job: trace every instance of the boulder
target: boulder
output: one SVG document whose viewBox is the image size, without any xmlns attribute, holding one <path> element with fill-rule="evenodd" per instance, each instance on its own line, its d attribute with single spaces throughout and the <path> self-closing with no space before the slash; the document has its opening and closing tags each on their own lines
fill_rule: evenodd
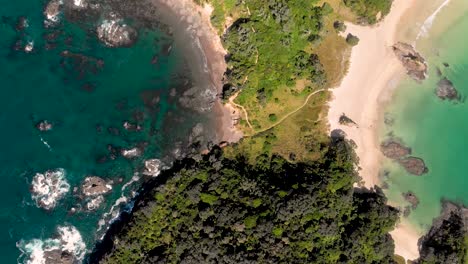
<svg viewBox="0 0 468 264">
<path fill-rule="evenodd" d="M 102 195 L 108 193 L 112 190 L 112 186 L 109 184 L 103 179 L 99 177 L 94 176 L 90 176 L 90 177 L 85 178 L 84 182 L 82 183 L 81 190 L 84 196 L 97 196 Z"/>
<path fill-rule="evenodd" d="M 415 80 L 420 81 L 424 80 L 426 77 L 428 68 L 426 63 L 423 57 L 416 51 L 414 47 L 406 43 L 398 42 L 392 47 L 395 54 L 402 63 L 406 70 L 408 75 Z"/>
<path fill-rule="evenodd" d="M 131 159 L 136 158 L 141 156 L 143 152 L 140 148 L 135 148 L 137 147 L 130 149 L 122 149 L 121 151 L 121 155 L 126 158 L 129 159 Z"/>
<path fill-rule="evenodd" d="M 122 23 L 118 20 L 109 20 L 111 21 L 106 20 L 106 21 L 97 27 L 97 34 L 100 41 L 101 41 L 106 45 L 110 47 L 127 47 L 131 46 L 136 42 L 138 34 L 136 30 L 130 26 Z"/>
<path fill-rule="evenodd" d="M 58 0 L 53 0 L 49 1 L 45 8 L 44 13 L 45 16 L 49 22 L 56 22 L 59 20 L 59 16 L 61 9 L 61 2 Z"/>
<path fill-rule="evenodd" d="M 458 92 L 451 81 L 445 77 L 439 81 L 437 85 L 436 95 L 441 99 L 444 100 L 451 100 L 449 101 L 455 100 L 459 100 L 459 96 Z"/>
<path fill-rule="evenodd" d="M 53 249 L 55 250 L 45 251 L 43 256 L 45 261 L 44 263 L 51 264 L 73 264 L 78 262 L 75 256 L 74 256 L 68 252 L 59 250 L 60 249 Z"/>
<path fill-rule="evenodd" d="M 403 195 L 404 199 L 410 203 L 412 209 L 416 209 L 419 204 L 419 200 L 418 198 L 413 192 L 409 191 L 405 193 L 403 193 Z"/>
<path fill-rule="evenodd" d="M 405 157 L 407 158 L 403 158 L 398 161 L 400 165 L 401 165 L 405 168 L 408 173 L 418 176 L 422 175 L 428 172 L 428 168 L 426 167 L 425 163 L 421 158 L 413 157 Z"/>
<path fill-rule="evenodd" d="M 162 164 L 160 160 L 156 159 L 145 160 L 145 169 L 143 172 L 144 175 L 155 177 L 159 175 L 161 170 Z"/>
<path fill-rule="evenodd" d="M 384 142 L 380 145 L 381 151 L 385 157 L 392 159 L 399 159 L 407 156 L 411 154 L 411 148 L 405 146 L 401 143 L 393 139 L 391 139 Z"/>
<path fill-rule="evenodd" d="M 52 123 L 46 120 L 42 120 L 44 121 L 41 121 L 36 124 L 36 128 L 41 131 L 48 131 L 52 129 L 53 127 Z"/>
<path fill-rule="evenodd" d="M 339 120 L 339 124 L 349 126 L 357 126 L 357 123 L 352 120 L 352 119 L 348 117 L 343 113 L 340 117 Z"/>
</svg>

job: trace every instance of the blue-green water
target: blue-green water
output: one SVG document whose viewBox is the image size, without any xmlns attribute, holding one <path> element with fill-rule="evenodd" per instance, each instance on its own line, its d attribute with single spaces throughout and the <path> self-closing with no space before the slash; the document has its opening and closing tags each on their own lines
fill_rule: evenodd
<svg viewBox="0 0 468 264">
<path fill-rule="evenodd" d="M 2 1 L 0 31 L 0 181 L 1 212 L 0 217 L 0 263 L 29 262 L 31 253 L 40 253 L 41 243 L 57 235 L 57 228 L 66 226 L 78 229 L 88 251 L 92 247 L 96 238 L 99 221 L 119 197 L 130 194 L 139 184 L 132 184 L 122 191 L 124 184 L 130 181 L 135 172 L 141 170 L 145 158 L 160 158 L 172 150 L 174 144 L 186 138 L 194 124 L 205 118 L 179 108 L 171 89 L 176 88 L 180 81 L 175 78 L 181 71 L 182 55 L 175 46 L 169 55 L 162 53 L 172 42 L 171 37 L 159 31 L 140 28 L 138 42 L 130 48 L 108 48 L 98 41 L 92 29 L 96 26 L 68 22 L 63 15 L 59 25 L 49 28 L 44 27 L 44 1 L 19 1 Z M 38 207 L 30 193 L 31 181 L 36 174 L 59 168 L 64 169 L 64 178 L 71 188 L 62 199 L 58 199 L 56 207 L 48 211 Z M 90 175 L 95 175 L 114 182 L 112 194 L 105 196 L 106 201 L 98 210 L 90 212 L 81 207 L 83 202 L 73 189 L 79 187 L 84 178 Z M 134 160 L 127 160 L 121 156 L 112 161 L 107 145 L 125 148 L 141 146 L 147 143 L 143 156 Z M 35 128 L 36 123 L 45 119 L 53 123 L 53 130 L 42 132 Z M 143 129 L 139 132 L 126 131 L 122 126 L 125 121 L 139 124 Z M 28 26 L 23 30 L 14 29 L 20 16 L 26 17 Z M 23 51 L 28 42 L 33 42 L 34 49 L 30 53 Z M 51 33 L 57 34 L 53 40 L 45 41 L 44 36 Z M 73 208 L 77 209 L 76 213 L 69 212 Z M 40 251 L 32 252 L 33 246 Z M 18 43 L 18 51 L 13 47 Z M 152 60 L 156 54 L 157 62 Z"/>
<path fill-rule="evenodd" d="M 466 44 L 468 39 L 466 33 L 468 29 L 468 3 L 454 0 L 440 13 L 428 35 L 417 40 L 417 47 L 428 61 L 429 69 L 429 78 L 420 84 L 408 79 L 404 81 L 398 89 L 392 104 L 388 107 L 387 112 L 395 120 L 393 125 L 385 127 L 384 134 L 391 133 L 395 136 L 401 138 L 405 144 L 411 147 L 414 155 L 424 159 L 430 172 L 422 176 L 413 176 L 408 174 L 397 164 L 387 161 L 384 168 L 390 172 L 386 181 L 390 185 L 387 193 L 393 201 L 404 204 L 402 193 L 410 190 L 414 192 L 421 202 L 416 209 L 409 214 L 409 220 L 421 230 L 425 230 L 431 225 L 433 218 L 440 214 L 441 200 L 445 199 L 468 204 L 468 105 L 466 99 L 468 95 L 468 52 Z M 437 67 L 452 82 L 461 94 L 461 102 L 442 101 L 435 94 L 437 83 L 441 78 L 436 71 Z M 448 20 L 452 21 L 447 25 Z M 448 67 L 444 66 L 448 62 Z"/>
</svg>

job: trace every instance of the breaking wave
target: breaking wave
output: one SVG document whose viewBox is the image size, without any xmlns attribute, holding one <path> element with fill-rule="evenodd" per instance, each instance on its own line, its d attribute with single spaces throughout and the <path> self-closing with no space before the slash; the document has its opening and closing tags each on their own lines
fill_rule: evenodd
<svg viewBox="0 0 468 264">
<path fill-rule="evenodd" d="M 417 36 L 417 39 L 428 36 L 428 34 L 438 14 L 440 13 L 443 8 L 449 4 L 451 0 L 445 0 L 429 17 L 425 20 Z"/>
<path fill-rule="evenodd" d="M 17 263 L 30 264 L 63 263 L 73 263 L 83 261 L 86 251 L 86 246 L 79 231 L 73 226 L 59 226 L 57 229 L 57 238 L 49 238 L 44 240 L 38 239 L 34 239 L 27 241 L 22 240 L 17 243 L 17 246 L 21 253 Z"/>
<path fill-rule="evenodd" d="M 37 206 L 45 209 L 50 210 L 54 208 L 59 200 L 63 198 L 70 189 L 70 185 L 68 183 L 65 178 L 65 169 L 57 169 L 55 170 L 49 170 L 43 173 L 37 173 L 33 178 L 31 185 L 30 191 L 33 199 L 36 203 Z"/>
</svg>

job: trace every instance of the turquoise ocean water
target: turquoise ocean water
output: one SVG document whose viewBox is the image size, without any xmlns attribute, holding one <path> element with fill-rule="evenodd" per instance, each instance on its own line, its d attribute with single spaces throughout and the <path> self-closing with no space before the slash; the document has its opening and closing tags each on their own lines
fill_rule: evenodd
<svg viewBox="0 0 468 264">
<path fill-rule="evenodd" d="M 139 38 L 136 44 L 130 48 L 107 48 L 97 40 L 93 31 L 94 25 L 88 25 L 72 23 L 63 18 L 58 26 L 51 28 L 44 27 L 44 1 L 1 1 L 0 14 L 0 206 L 0 263 L 26 263 L 42 253 L 45 247 L 51 248 L 55 242 L 48 239 L 58 235 L 58 228 L 65 227 L 74 235 L 79 232 L 83 243 L 75 236 L 69 237 L 72 247 L 83 251 L 82 243 L 90 250 L 96 238 L 100 219 L 122 195 L 130 195 L 139 185 L 135 184 L 122 188 L 142 166 L 143 160 L 147 158 L 159 158 L 172 149 L 174 143 L 187 136 L 191 128 L 201 117 L 178 108 L 174 98 L 170 96 L 171 89 L 178 86 L 177 75 L 180 71 L 181 55 L 175 47 L 168 56 L 162 52 L 172 41 L 171 37 L 161 32 L 139 28 Z M 71 188 L 51 211 L 38 208 L 30 193 L 31 181 L 36 174 L 63 168 L 63 177 Z M 90 212 L 79 207 L 84 204 L 73 191 L 88 175 L 95 175 L 114 182 L 112 194 L 105 196 L 106 200 L 100 208 Z M 148 142 L 143 157 L 130 161 L 120 156 L 114 160 L 109 158 L 108 144 L 123 148 L 141 146 Z M 46 118 L 54 125 L 52 131 L 42 132 L 35 128 L 36 123 Z M 143 128 L 141 132 L 126 131 L 122 126 L 125 121 L 137 123 Z M 14 28 L 21 16 L 27 19 L 27 25 L 23 30 Z M 24 47 L 30 42 L 34 44 L 32 52 L 25 52 Z M 170 119 L 168 115 L 186 120 L 183 124 Z M 70 213 L 71 208 L 76 208 L 78 212 Z"/>
<path fill-rule="evenodd" d="M 420 177 L 407 174 L 401 167 L 394 163 L 386 161 L 383 168 L 390 173 L 385 180 L 389 186 L 387 193 L 390 199 L 400 204 L 405 204 L 401 193 L 412 190 L 420 200 L 419 206 L 409 214 L 408 220 L 418 227 L 419 231 L 425 231 L 431 225 L 433 218 L 440 214 L 441 201 L 445 199 L 462 203 L 468 206 L 468 100 L 468 50 L 467 45 L 468 37 L 466 33 L 468 29 L 468 2 L 454 0 L 441 11 L 434 21 L 432 26 L 427 35 L 420 37 L 416 43 L 417 48 L 428 61 L 429 69 L 429 78 L 420 84 L 408 79 L 404 80 L 396 92 L 392 102 L 386 109 L 387 117 L 391 117 L 394 121 L 394 125 L 384 125 L 381 138 L 386 138 L 390 134 L 402 139 L 404 143 L 412 148 L 414 155 L 424 159 L 430 172 Z M 451 80 L 461 95 L 461 102 L 442 101 L 435 94 L 437 83 L 441 78 L 436 73 L 438 67 L 444 76 Z M 458 7 L 458 13 L 453 11 Z"/>
</svg>

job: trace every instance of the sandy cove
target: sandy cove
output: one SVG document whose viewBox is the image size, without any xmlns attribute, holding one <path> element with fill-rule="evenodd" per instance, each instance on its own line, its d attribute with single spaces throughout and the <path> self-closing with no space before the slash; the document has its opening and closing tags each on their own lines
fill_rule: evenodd
<svg viewBox="0 0 468 264">
<path fill-rule="evenodd" d="M 379 173 L 381 161 L 383 157 L 379 149 L 378 134 L 380 122 L 383 118 L 383 108 L 390 99 L 394 90 L 405 73 L 404 68 L 392 51 L 392 45 L 400 40 L 401 31 L 414 25 L 415 21 L 408 17 L 417 12 L 419 2 L 415 0 L 394 0 L 390 14 L 384 20 L 374 27 L 361 26 L 348 23 L 346 33 L 352 33 L 360 38 L 360 43 L 353 48 L 350 60 L 350 67 L 340 86 L 333 90 L 333 98 L 330 103 L 328 118 L 331 130 L 340 129 L 346 133 L 347 137 L 356 143 L 356 152 L 359 158 L 359 167 L 364 186 L 371 188 L 380 183 Z M 410 261 L 419 258 L 418 239 L 422 236 L 407 221 L 402 221 L 391 234 L 395 242 L 395 253 Z M 339 125 L 339 117 L 344 114 L 355 122 L 357 126 Z"/>
<path fill-rule="evenodd" d="M 202 6 L 197 5 L 193 0 L 150 0 L 154 5 L 158 6 L 158 13 L 164 23 L 171 26 L 172 32 L 176 42 L 187 56 L 187 61 L 191 66 L 193 79 L 200 85 L 208 86 L 220 95 L 222 91 L 223 81 L 224 74 L 227 68 L 225 57 L 227 53 L 222 44 L 221 39 L 216 30 L 212 27 L 211 20 L 212 6 L 206 4 Z M 216 125 L 215 123 L 217 138 L 219 142 L 238 142 L 243 135 L 241 131 L 236 128 L 236 123 L 239 118 L 240 112 L 229 104 L 225 105 L 218 99 L 215 103 L 213 111 L 215 115 Z"/>
</svg>

